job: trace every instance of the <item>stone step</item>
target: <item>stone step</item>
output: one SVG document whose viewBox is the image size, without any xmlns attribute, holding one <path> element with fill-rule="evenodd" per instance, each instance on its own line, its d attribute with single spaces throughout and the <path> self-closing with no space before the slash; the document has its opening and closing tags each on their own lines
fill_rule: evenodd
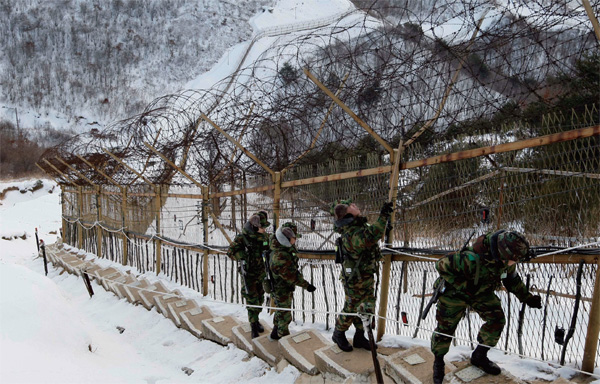
<svg viewBox="0 0 600 384">
<path fill-rule="evenodd" d="M 293 365 L 303 372 L 307 373 L 311 375 L 315 375 L 319 373 L 316 363 L 315 355 L 314 351 L 334 345 L 318 332 L 308 330 L 296 334 L 285 336 L 279 340 L 281 354 Z"/>
<path fill-rule="evenodd" d="M 113 281 L 108 283 L 110 290 L 114 293 L 121 299 L 127 299 L 125 291 L 125 285 L 133 284 L 139 281 L 137 279 L 133 274 L 126 273 L 124 276 L 118 278 Z"/>
<path fill-rule="evenodd" d="M 214 318 L 215 316 L 209 308 L 205 306 L 201 306 L 201 307 L 182 312 L 181 311 L 180 316 L 182 323 L 182 328 L 187 330 L 194 335 L 199 338 L 203 338 L 202 329 L 202 321 L 205 320 Z"/>
<path fill-rule="evenodd" d="M 254 354 L 258 357 L 267 362 L 270 366 L 276 367 L 283 358 L 280 348 L 280 344 L 278 340 L 271 340 L 269 334 L 265 334 L 256 338 L 252 339 L 253 349 Z"/>
<path fill-rule="evenodd" d="M 374 372 L 373 362 L 371 352 L 361 348 L 355 348 L 350 352 L 344 352 L 336 345 L 331 345 L 315 351 L 315 357 L 316 365 L 320 372 L 327 378 L 335 380 L 346 380 L 352 378 L 352 380 L 365 381 L 369 380 L 369 376 Z M 379 364 L 383 371 L 385 363 L 384 357 L 378 355 Z"/>
<path fill-rule="evenodd" d="M 232 329 L 242 323 L 235 318 L 230 316 L 223 316 L 204 320 L 201 321 L 201 331 L 204 338 L 210 340 L 222 345 L 226 345 L 232 342 Z"/>
<path fill-rule="evenodd" d="M 95 272 L 96 279 L 100 285 L 101 284 L 106 290 L 110 290 L 108 288 L 108 281 L 123 276 L 123 273 L 115 268 L 111 267 L 108 268 L 99 270 Z"/>
<path fill-rule="evenodd" d="M 178 301 L 172 302 L 167 304 L 167 309 L 166 313 L 168 318 L 172 320 L 175 325 L 179 328 L 183 325 L 181 320 L 180 313 L 199 307 L 195 300 L 181 299 Z"/>
<path fill-rule="evenodd" d="M 90 261 L 87 266 L 86 266 L 82 269 L 89 274 L 90 279 L 92 279 L 94 275 L 94 272 L 102 269 L 102 267 L 92 261 Z"/>
<path fill-rule="evenodd" d="M 154 300 L 156 309 L 159 313 L 163 314 L 163 316 L 168 317 L 168 309 L 167 305 L 184 299 L 184 294 L 178 289 L 176 289 L 171 292 L 164 294 L 154 296 Z"/>
<path fill-rule="evenodd" d="M 521 384 L 525 382 L 513 376 L 505 370 L 502 370 L 501 374 L 496 376 L 487 374 L 480 369 L 470 364 L 470 360 L 453 363 L 453 370 L 445 375 L 444 379 L 444 383 L 451 383 L 460 384 L 464 383 L 475 384 Z M 446 365 L 447 369 L 449 365 L 447 361 Z"/>
<path fill-rule="evenodd" d="M 422 346 L 416 346 L 389 356 L 385 360 L 385 372 L 394 379 L 396 383 L 408 383 L 412 384 L 429 383 L 433 382 L 433 368 L 434 356 L 430 349 Z M 448 373 L 457 367 L 446 361 L 446 372 Z"/>
<path fill-rule="evenodd" d="M 244 323 L 237 326 L 232 329 L 232 341 L 234 345 L 250 354 L 254 354 L 254 346 L 252 342 L 251 333 L 251 327 L 250 323 Z M 272 328 L 268 325 L 263 322 L 261 322 L 265 330 L 262 334 L 271 334 Z"/>
<path fill-rule="evenodd" d="M 148 281 L 144 280 L 145 285 L 136 287 L 126 287 L 126 291 L 127 291 L 132 303 L 141 303 L 146 309 L 151 310 L 155 306 L 155 302 L 154 298 L 170 292 L 166 287 L 161 281 L 157 281 L 153 283 L 149 283 Z"/>
<path fill-rule="evenodd" d="M 120 278 L 125 276 L 125 275 L 122 271 L 118 270 L 115 273 L 104 276 L 104 277 L 100 282 L 106 291 L 111 291 L 110 287 L 112 282 L 115 281 Z"/>
</svg>

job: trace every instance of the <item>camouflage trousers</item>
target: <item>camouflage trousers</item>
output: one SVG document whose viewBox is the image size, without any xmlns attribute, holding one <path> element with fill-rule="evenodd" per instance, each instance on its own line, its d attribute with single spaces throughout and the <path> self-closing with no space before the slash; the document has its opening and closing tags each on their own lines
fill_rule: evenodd
<svg viewBox="0 0 600 384">
<path fill-rule="evenodd" d="M 374 313 L 375 304 L 374 275 L 364 273 L 358 275 L 348 284 L 344 284 L 345 294 L 345 303 L 342 312 L 347 313 L 353 313 L 358 312 L 358 308 L 361 303 L 365 303 L 366 310 L 370 313 Z M 353 324 L 357 330 L 364 330 L 362 322 L 358 316 L 344 315 L 339 315 L 336 320 L 335 329 L 344 332 Z"/>
<path fill-rule="evenodd" d="M 449 335 L 454 335 L 459 322 L 464 315 L 467 307 L 471 307 L 481 317 L 484 322 L 478 333 L 477 341 L 485 345 L 492 347 L 496 345 L 500 337 L 506 322 L 506 319 L 499 299 L 493 291 L 475 298 L 469 298 L 462 294 L 455 291 L 447 291 L 438 299 L 436 319 L 438 324 L 434 332 L 437 332 Z M 451 337 L 433 333 L 431 341 L 431 350 L 435 356 L 444 356 L 449 350 L 452 338 Z"/>
<path fill-rule="evenodd" d="M 295 289 L 295 285 L 276 282 L 275 283 L 275 289 L 272 294 L 275 306 L 279 308 L 291 308 L 292 304 L 293 296 Z M 282 337 L 290 334 L 289 329 L 289 325 L 292 320 L 292 315 L 291 311 L 275 311 L 274 318 L 274 324 L 277 328 L 278 336 Z"/>
<path fill-rule="evenodd" d="M 249 275 L 246 279 L 246 283 L 248 290 L 247 294 L 243 282 L 241 292 L 245 300 L 247 305 L 251 305 L 262 306 L 264 302 L 264 289 L 262 284 L 263 278 L 262 276 L 255 276 Z M 262 308 L 247 307 L 248 319 L 250 323 L 257 322 Z"/>
</svg>

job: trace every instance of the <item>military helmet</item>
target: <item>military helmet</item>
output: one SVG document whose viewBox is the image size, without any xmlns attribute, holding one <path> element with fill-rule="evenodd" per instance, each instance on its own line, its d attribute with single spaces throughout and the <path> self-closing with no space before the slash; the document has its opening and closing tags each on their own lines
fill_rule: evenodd
<svg viewBox="0 0 600 384">
<path fill-rule="evenodd" d="M 336 206 L 340 205 L 344 205 L 349 206 L 351 203 L 352 205 L 352 199 L 346 199 L 342 200 L 337 200 L 330 205 L 330 212 L 331 216 L 336 216 L 335 210 Z"/>
<path fill-rule="evenodd" d="M 528 241 L 527 241 L 523 235 L 515 231 L 499 231 L 491 235 L 490 242 L 492 252 L 497 251 L 502 258 L 507 261 L 509 260 L 521 262 L 527 262 L 532 258 Z"/>
<path fill-rule="evenodd" d="M 260 218 L 260 227 L 265 229 L 269 227 L 271 224 L 268 220 L 268 214 L 266 211 L 262 210 L 256 213 Z"/>
<path fill-rule="evenodd" d="M 291 239 L 292 238 L 301 238 L 302 236 L 298 231 L 297 225 L 291 222 L 286 222 L 288 223 L 283 224 L 281 228 L 282 228 L 282 232 L 290 241 Z"/>
</svg>

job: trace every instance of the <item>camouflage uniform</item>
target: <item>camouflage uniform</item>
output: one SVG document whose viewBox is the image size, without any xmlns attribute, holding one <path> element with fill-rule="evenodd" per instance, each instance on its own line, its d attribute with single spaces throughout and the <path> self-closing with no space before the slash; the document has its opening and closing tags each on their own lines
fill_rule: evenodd
<svg viewBox="0 0 600 384">
<path fill-rule="evenodd" d="M 470 307 L 479 314 L 484 322 L 478 334 L 477 341 L 487 346 L 495 346 L 499 340 L 506 321 L 500 300 L 494 291 L 504 285 L 508 292 L 514 293 L 521 302 L 528 302 L 533 296 L 528 291 L 516 271 L 516 263 L 509 267 L 506 262 L 493 256 L 490 250 L 490 238 L 492 234 L 488 233 L 477 240 L 475 245 L 463 251 L 445 256 L 436 262 L 436 269 L 440 272 L 440 277 L 436 282 L 436 288 L 443 278 L 445 282 L 445 289 L 438 300 L 436 319 L 438 323 L 436 331 L 444 334 L 453 335 L 467 308 Z M 434 332 L 431 343 L 431 349 L 435 356 L 443 356 L 448 352 L 452 338 Z"/>
<path fill-rule="evenodd" d="M 365 217 L 361 216 L 341 218 L 335 222 L 335 231 L 341 234 L 342 246 L 345 255 L 341 277 L 345 290 L 345 304 L 341 312 L 350 313 L 357 313 L 358 306 L 364 302 L 368 312 L 374 313 L 375 301 L 374 276 L 378 268 L 377 262 L 382 258 L 377 242 L 383 237 L 389 215 L 382 213 L 374 224 L 370 225 Z M 345 332 L 353 324 L 357 330 L 363 330 L 363 324 L 358 316 L 339 315 L 336 321 L 335 330 Z"/>
<path fill-rule="evenodd" d="M 291 308 L 295 287 L 298 286 L 304 289 L 308 289 L 311 284 L 305 280 L 299 269 L 298 262 L 297 249 L 295 245 L 291 245 L 279 229 L 276 234 L 271 237 L 271 250 L 270 267 L 273 277 L 274 289 L 272 293 L 276 308 Z M 290 311 L 276 311 L 274 315 L 274 325 L 277 329 L 278 336 L 282 337 L 290 334 L 289 329 L 289 325 L 292 319 L 292 315 Z M 287 226 L 297 233 L 297 229 L 295 225 L 286 222 Z M 296 236 L 301 237 L 298 233 Z"/>
<path fill-rule="evenodd" d="M 237 235 L 228 250 L 227 255 L 234 260 L 245 263 L 246 274 L 245 279 L 245 283 L 246 287 L 242 283 L 242 295 L 245 299 L 248 305 L 252 305 L 261 306 L 264 301 L 264 294 L 263 281 L 266 274 L 262 256 L 263 251 L 269 250 L 269 242 L 267 233 L 258 233 L 252 225 L 248 221 L 244 227 L 241 234 Z M 257 308 L 247 307 L 249 323 L 257 323 L 259 314 L 262 309 Z M 248 292 L 246 293 L 247 286 Z"/>
</svg>

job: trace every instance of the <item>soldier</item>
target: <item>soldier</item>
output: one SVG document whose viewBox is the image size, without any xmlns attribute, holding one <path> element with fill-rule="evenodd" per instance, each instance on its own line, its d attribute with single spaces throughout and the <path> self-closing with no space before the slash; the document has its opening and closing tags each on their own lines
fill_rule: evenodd
<svg viewBox="0 0 600 384">
<path fill-rule="evenodd" d="M 282 225 L 271 239 L 271 249 L 270 268 L 273 275 L 273 297 L 276 307 L 281 308 L 291 308 L 295 286 L 301 287 L 311 293 L 316 290 L 315 286 L 305 280 L 299 270 L 298 263 L 297 249 L 295 244 L 297 239 L 301 237 L 295 224 L 289 222 Z M 275 340 L 290 334 L 289 329 L 289 325 L 292 319 L 291 311 L 276 311 L 274 315 L 274 326 L 270 337 Z"/>
<path fill-rule="evenodd" d="M 374 275 L 378 269 L 377 263 L 382 257 L 377 243 L 383 237 L 388 219 L 393 210 L 393 204 L 389 202 L 384 204 L 377 220 L 373 225 L 368 224 L 366 217 L 361 216 L 359 208 L 354 204 L 337 204 L 334 209 L 335 219 L 335 232 L 340 233 L 341 247 L 340 251 L 343 255 L 342 270 L 342 279 L 345 290 L 345 303 L 342 312 L 347 313 L 355 313 L 362 302 L 369 313 L 374 313 L 375 302 Z M 335 330 L 332 338 L 341 350 L 348 352 L 353 349 L 346 337 L 345 332 L 353 323 L 356 329 L 353 343 L 354 347 L 371 350 L 369 342 L 365 336 L 363 325 L 359 317 L 346 315 L 339 315 L 336 320 Z"/>
<path fill-rule="evenodd" d="M 516 263 L 529 261 L 531 257 L 528 241 L 518 232 L 500 230 L 494 233 L 488 233 L 479 237 L 472 246 L 465 250 L 445 256 L 436 262 L 436 268 L 441 274 L 435 284 L 436 289 L 440 288 L 441 295 L 438 300 L 436 319 L 438 324 L 432 336 L 431 349 L 435 357 L 433 368 L 434 383 L 442 383 L 445 372 L 444 356 L 449 350 L 451 337 L 445 335 L 453 335 L 467 307 L 471 307 L 484 321 L 477 338 L 479 344 L 471 355 L 471 364 L 478 367 L 489 374 L 498 375 L 501 371 L 498 365 L 490 361 L 487 355 L 489 348 L 496 345 L 506 322 L 500 300 L 494 291 L 503 284 L 509 292 L 515 294 L 520 301 L 533 308 L 541 308 L 541 296 L 530 294 L 516 271 Z"/>
<path fill-rule="evenodd" d="M 269 249 L 268 235 L 266 231 L 270 224 L 267 220 L 268 219 L 267 212 L 261 211 L 256 214 L 252 215 L 243 227 L 242 233 L 237 235 L 228 250 L 227 255 L 232 259 L 238 261 L 239 271 L 242 278 L 242 295 L 245 299 L 248 305 L 262 306 L 264 300 L 264 296 L 263 281 L 265 277 L 265 270 L 262 258 L 262 253 Z M 251 332 L 252 338 L 258 337 L 260 333 L 264 332 L 264 328 L 260 323 L 258 318 L 262 308 L 247 307 L 249 321 L 251 325 Z"/>
</svg>

